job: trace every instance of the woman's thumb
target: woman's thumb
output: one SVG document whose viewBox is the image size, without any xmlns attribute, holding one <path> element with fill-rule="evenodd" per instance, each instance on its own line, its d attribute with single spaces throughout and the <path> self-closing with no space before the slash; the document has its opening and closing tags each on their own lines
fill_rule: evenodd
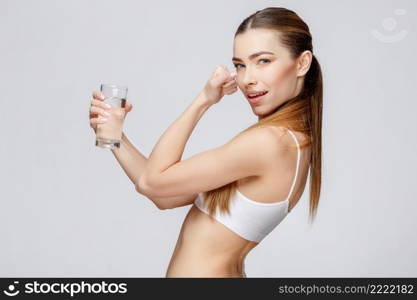
<svg viewBox="0 0 417 300">
<path fill-rule="evenodd" d="M 131 111 L 133 107 L 132 104 L 131 105 L 128 101 L 126 104 L 125 110 L 126 108 L 126 112 L 130 112 Z"/>
<path fill-rule="evenodd" d="M 220 67 L 217 67 L 213 75 L 212 81 L 213 85 L 217 86 L 221 86 L 228 78 L 229 76 L 229 72 L 225 68 L 218 66 Z"/>
</svg>

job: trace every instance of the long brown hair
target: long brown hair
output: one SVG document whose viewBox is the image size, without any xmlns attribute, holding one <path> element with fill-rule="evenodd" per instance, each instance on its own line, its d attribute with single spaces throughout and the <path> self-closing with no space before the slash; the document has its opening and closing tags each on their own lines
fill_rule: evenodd
<svg viewBox="0 0 417 300">
<path fill-rule="evenodd" d="M 303 133 L 307 141 L 299 146 L 302 148 L 311 146 L 310 168 L 310 205 L 309 214 L 310 220 L 315 220 L 320 195 L 321 181 L 321 151 L 322 111 L 323 86 L 321 68 L 314 53 L 313 58 L 309 69 L 305 76 L 303 88 L 297 96 L 288 100 L 275 109 L 274 112 L 244 130 L 240 134 L 246 131 L 266 126 L 283 126 L 291 130 Z M 270 7 L 256 12 L 243 20 L 236 32 L 234 37 L 249 30 L 258 28 L 269 29 L 279 32 L 279 40 L 289 51 L 293 59 L 298 58 L 306 49 L 313 53 L 312 38 L 308 26 L 295 12 L 284 8 Z M 203 193 L 205 202 L 211 216 L 215 213 L 216 209 L 220 209 L 220 213 L 229 213 L 229 200 L 237 188 L 237 180 L 223 186 Z"/>
</svg>

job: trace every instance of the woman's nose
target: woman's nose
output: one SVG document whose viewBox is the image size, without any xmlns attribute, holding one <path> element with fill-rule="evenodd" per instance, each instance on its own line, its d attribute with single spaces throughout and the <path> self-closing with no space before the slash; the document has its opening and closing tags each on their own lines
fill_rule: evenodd
<svg viewBox="0 0 417 300">
<path fill-rule="evenodd" d="M 246 71 L 245 71 L 242 77 L 242 82 L 244 86 L 247 86 L 256 84 L 256 80 L 254 75 L 252 71 L 248 70 Z"/>
</svg>

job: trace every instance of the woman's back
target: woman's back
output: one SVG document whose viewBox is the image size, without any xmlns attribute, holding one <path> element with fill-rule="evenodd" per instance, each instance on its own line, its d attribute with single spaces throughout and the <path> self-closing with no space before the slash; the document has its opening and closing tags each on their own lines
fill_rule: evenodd
<svg viewBox="0 0 417 300">
<path fill-rule="evenodd" d="M 186 216 L 180 232 L 178 240 L 166 274 L 167 277 L 244 277 L 244 260 L 249 251 L 258 245 L 258 240 L 248 240 L 245 235 L 239 235 L 238 231 L 232 226 L 226 226 L 200 209 L 194 204 Z M 263 176 L 257 176 L 249 177 L 238 180 L 237 191 L 239 196 L 259 204 L 265 210 L 263 203 L 267 203 L 266 210 L 269 204 L 276 210 L 286 199 L 292 186 L 293 188 L 287 205 L 282 206 L 282 210 L 291 210 L 298 201 L 303 192 L 308 174 L 310 151 L 309 147 L 302 149 L 298 152 L 298 148 L 292 147 L 287 152 L 284 159 L 280 158 L 279 166 L 277 158 L 271 157 L 271 166 Z M 295 136 L 286 133 L 281 129 L 277 129 L 277 137 L 283 137 L 284 144 L 295 145 L 294 136 L 298 141 L 302 141 L 302 135 L 294 132 Z M 298 153 L 300 154 L 298 173 L 296 168 Z"/>
</svg>

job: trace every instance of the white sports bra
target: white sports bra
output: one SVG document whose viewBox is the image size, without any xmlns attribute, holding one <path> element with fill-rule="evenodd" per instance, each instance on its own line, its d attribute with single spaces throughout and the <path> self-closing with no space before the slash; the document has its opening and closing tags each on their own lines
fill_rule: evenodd
<svg viewBox="0 0 417 300">
<path fill-rule="evenodd" d="M 297 156 L 297 160 L 295 176 L 288 196 L 284 201 L 269 203 L 265 203 L 252 200 L 243 195 L 238 189 L 229 203 L 230 215 L 226 213 L 220 214 L 218 210 L 214 215 L 215 219 L 243 238 L 250 241 L 259 242 L 273 230 L 286 216 L 289 212 L 289 201 L 295 185 L 298 173 L 300 161 L 300 149 L 298 141 L 295 135 L 289 130 L 288 130 L 296 142 L 298 151 Z M 208 209 L 205 207 L 202 192 L 200 192 L 194 202 L 199 209 L 209 215 Z"/>
</svg>

